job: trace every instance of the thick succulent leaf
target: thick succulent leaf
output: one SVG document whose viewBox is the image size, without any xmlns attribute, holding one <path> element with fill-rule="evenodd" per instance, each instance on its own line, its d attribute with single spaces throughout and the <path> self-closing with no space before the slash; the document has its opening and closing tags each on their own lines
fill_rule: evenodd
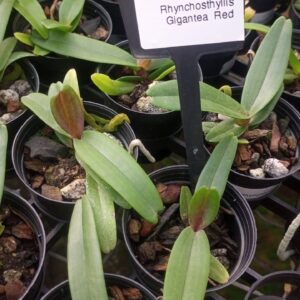
<svg viewBox="0 0 300 300">
<path fill-rule="evenodd" d="M 119 81 L 129 82 L 137 84 L 138 83 L 142 81 L 143 79 L 143 77 L 139 76 L 121 76 L 123 77 L 119 77 L 118 80 Z"/>
<path fill-rule="evenodd" d="M 179 199 L 180 205 L 180 216 L 181 218 L 185 223 L 188 219 L 188 210 L 190 202 L 192 198 L 192 194 L 190 188 L 187 186 L 183 186 L 181 187 L 180 196 L 180 201 Z"/>
<path fill-rule="evenodd" d="M 80 15 L 82 11 L 85 1 L 86 0 L 64 0 L 60 6 L 59 11 L 59 22 L 66 24 L 72 24 L 75 19 L 77 19 L 78 15 Z"/>
<path fill-rule="evenodd" d="M 47 50 L 43 48 L 36 45 L 35 44 L 33 51 L 34 55 L 39 56 L 44 56 L 49 54 L 50 52 Z"/>
<path fill-rule="evenodd" d="M 229 279 L 229 275 L 227 270 L 226 269 L 219 260 L 212 255 L 210 255 L 210 267 L 209 278 L 213 280 L 218 283 L 223 284 L 227 283 Z"/>
<path fill-rule="evenodd" d="M 210 256 L 209 243 L 206 235 L 204 231 L 194 232 L 189 226 L 181 232 L 174 245 L 169 260 L 164 283 L 163 298 L 165 300 L 195 300 L 204 299 L 207 286 L 210 262 Z"/>
<path fill-rule="evenodd" d="M 63 88 L 58 95 L 54 96 L 51 100 L 51 111 L 56 121 L 62 129 L 69 133 L 72 138 L 77 138 L 77 139 L 81 138 L 82 133 L 84 129 L 84 112 L 81 99 L 78 95 L 73 89 L 73 88 L 65 84 Z"/>
<path fill-rule="evenodd" d="M 3 40 L 0 44 L 0 58 L 1 56 L 0 63 L 0 71 L 1 71 L 5 68 L 12 53 L 14 49 L 17 42 L 17 41 L 14 37 L 10 37 Z"/>
<path fill-rule="evenodd" d="M 201 82 L 200 84 L 201 104 L 202 111 L 212 112 L 216 113 L 220 113 L 229 117 L 240 119 L 248 119 L 249 117 L 248 113 L 244 109 L 238 102 L 229 96 L 217 89 L 205 83 Z M 172 80 L 170 81 L 156 83 L 151 85 L 147 91 L 147 95 L 151 97 L 152 104 L 169 110 L 176 111 L 180 110 L 180 103 L 178 93 L 177 80 Z"/>
<path fill-rule="evenodd" d="M 98 73 L 94 73 L 91 77 L 92 80 L 95 85 L 103 92 L 107 94 L 112 96 L 116 96 L 130 93 L 135 88 L 136 84 L 128 81 L 120 80 L 115 80 L 111 79 L 108 75 Z"/>
<path fill-rule="evenodd" d="M 219 124 L 216 122 L 208 122 L 204 121 L 203 123 L 202 121 L 202 128 L 204 135 L 207 135 L 209 131 L 213 128 Z"/>
<path fill-rule="evenodd" d="M 14 4 L 14 8 L 23 16 L 40 35 L 43 39 L 47 39 L 48 37 L 48 30 L 42 24 L 43 21 L 47 19 L 47 18 L 41 6 L 38 1 L 34 0 L 16 0 Z"/>
<path fill-rule="evenodd" d="M 52 29 L 56 29 L 62 31 L 69 32 L 71 30 L 71 26 L 66 24 L 63 24 L 55 20 L 49 19 L 47 19 L 43 21 L 42 24 L 44 27 L 50 30 Z M 61 2 L 64 3 L 64 2 L 65 1 Z"/>
<path fill-rule="evenodd" d="M 64 78 L 63 83 L 65 85 L 69 85 L 76 93 L 80 98 L 80 92 L 78 80 L 76 70 L 74 69 L 70 69 L 66 74 Z"/>
<path fill-rule="evenodd" d="M 218 192 L 221 198 L 224 192 L 231 167 L 234 160 L 235 155 L 237 148 L 238 141 L 236 137 L 230 135 L 221 140 L 216 146 L 210 156 L 198 179 L 195 190 L 197 191 L 201 187 L 205 186 L 209 188 L 215 188 Z"/>
<path fill-rule="evenodd" d="M 221 196 L 218 192 L 216 188 L 209 188 L 205 186 L 201 186 L 194 194 L 190 202 L 188 213 L 189 219 L 189 223 L 192 229 L 196 232 L 202 230 L 211 224 L 215 219 L 218 213 L 219 209 Z M 227 182 L 227 177 L 223 181 Z"/>
<path fill-rule="evenodd" d="M 92 210 L 87 199 L 83 198 L 82 200 L 77 200 L 73 212 L 69 227 L 67 256 L 68 262 L 68 275 L 71 294 L 73 300 L 91 299 L 92 300 L 100 299 L 107 300 L 108 298 L 104 278 L 104 274 L 102 266 L 102 259 Z"/>
<path fill-rule="evenodd" d="M 99 63 L 107 63 L 112 64 L 125 65 L 131 67 L 136 67 L 136 61 L 134 57 L 124 50 L 116 46 L 78 34 L 59 31 L 55 30 L 51 30 L 49 33 L 49 38 L 46 40 L 42 39 L 39 35 L 33 32 L 32 39 L 33 43 L 43 48 L 55 53 L 76 58 Z"/>
<path fill-rule="evenodd" d="M 228 135 L 240 136 L 242 134 L 247 130 L 247 126 L 241 126 L 236 124 L 236 121 L 232 119 L 230 119 L 222 121 L 215 126 L 207 133 L 205 137 L 207 141 L 214 143 L 218 142 Z"/>
<path fill-rule="evenodd" d="M 108 253 L 115 248 L 117 239 L 117 233 L 115 215 L 114 203 L 112 198 L 114 195 L 110 193 L 111 189 L 104 184 L 100 184 L 93 179 L 91 175 L 87 174 L 87 188 L 86 197 L 89 201 L 93 212 L 95 222 L 98 238 L 102 252 Z"/>
<path fill-rule="evenodd" d="M 263 40 L 258 50 L 247 74 L 242 94 L 241 104 L 252 116 L 265 107 L 272 100 L 282 84 L 285 72 L 288 62 L 291 44 L 292 28 L 291 20 L 285 20 L 285 17 L 279 17 L 273 24 L 271 28 Z"/>
<path fill-rule="evenodd" d="M 15 0 L 0 0 L 0 43 L 1 43 L 4 37 L 6 30 L 8 22 Z"/>
<path fill-rule="evenodd" d="M 34 45 L 31 40 L 31 35 L 27 33 L 19 32 L 15 32 L 14 35 L 15 38 L 22 43 L 28 46 L 33 47 Z"/>
<path fill-rule="evenodd" d="M 270 29 L 271 28 L 267 26 L 259 23 L 245 22 L 244 24 L 244 28 L 247 30 L 253 30 L 263 33 L 267 33 Z"/>
<path fill-rule="evenodd" d="M 275 107 L 284 89 L 283 85 L 282 85 L 277 93 L 269 103 L 269 104 L 256 114 L 254 116 L 250 123 L 251 126 L 255 126 L 260 124 L 262 122 L 268 117 Z"/>
<path fill-rule="evenodd" d="M 58 132 L 69 137 L 71 136 L 63 130 L 57 123 L 52 114 L 50 104 L 50 98 L 47 96 L 43 94 L 39 93 L 32 93 L 30 94 L 22 97 L 21 102 L 27 107 L 37 116 L 47 125 L 53 129 L 53 130 Z"/>
<path fill-rule="evenodd" d="M 1 203 L 4 185 L 6 164 L 6 154 L 7 148 L 8 134 L 7 129 L 5 125 L 0 124 L 0 205 Z"/>
<path fill-rule="evenodd" d="M 108 137 L 101 133 L 93 131 L 84 131 L 81 140 L 74 140 L 74 146 L 76 155 L 87 167 L 93 171 L 93 178 L 98 177 L 110 186 L 144 218 L 153 223 L 157 223 L 157 212 L 163 209 L 162 202 L 156 188 L 147 175 L 129 153 Z"/>
<path fill-rule="evenodd" d="M 58 82 L 50 84 L 48 91 L 48 96 L 50 99 L 55 96 L 59 94 L 59 92 L 63 89 L 63 85 L 64 86 L 62 82 L 58 81 Z"/>
</svg>

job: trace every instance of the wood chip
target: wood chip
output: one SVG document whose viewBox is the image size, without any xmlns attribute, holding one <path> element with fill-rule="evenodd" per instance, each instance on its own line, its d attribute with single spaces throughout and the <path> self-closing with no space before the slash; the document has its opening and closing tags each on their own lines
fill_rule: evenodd
<svg viewBox="0 0 300 300">
<path fill-rule="evenodd" d="M 281 138 L 281 134 L 279 129 L 276 123 L 276 122 L 273 123 L 272 132 L 272 136 L 270 146 L 270 151 L 273 153 L 278 153 L 279 147 L 279 143 Z"/>
<path fill-rule="evenodd" d="M 160 194 L 162 200 L 164 204 L 169 204 L 173 203 L 178 202 L 179 197 L 180 193 L 180 189 L 181 189 L 180 185 L 174 184 L 170 184 L 166 185 L 161 183 L 158 183 L 156 186 L 157 189 Z"/>
<path fill-rule="evenodd" d="M 238 147 L 238 152 L 240 156 L 242 161 L 252 160 L 251 159 L 252 154 L 251 150 L 248 149 L 248 145 L 240 144 Z"/>
</svg>

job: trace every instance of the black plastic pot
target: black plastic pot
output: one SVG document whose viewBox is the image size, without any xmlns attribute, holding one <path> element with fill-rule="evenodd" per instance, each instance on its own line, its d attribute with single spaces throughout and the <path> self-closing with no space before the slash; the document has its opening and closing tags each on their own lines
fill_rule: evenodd
<svg viewBox="0 0 300 300">
<path fill-rule="evenodd" d="M 23 295 L 19 300 L 29 300 L 36 299 L 41 289 L 43 281 L 44 272 L 43 267 L 45 258 L 46 246 L 46 238 L 44 228 L 39 216 L 29 203 L 25 199 L 18 195 L 7 190 L 5 190 L 2 199 L 2 204 L 11 206 L 25 222 L 30 225 L 35 235 L 39 250 L 39 263 L 36 272 L 32 281 Z"/>
<path fill-rule="evenodd" d="M 105 273 L 105 280 L 107 285 L 115 285 L 123 288 L 127 288 L 131 287 L 139 289 L 141 291 L 144 300 L 156 300 L 156 297 L 147 289 L 139 283 L 127 277 L 126 277 L 119 275 Z M 68 281 L 65 281 L 51 289 L 50 291 L 41 298 L 41 300 L 71 300 L 70 292 L 69 287 Z"/>
<path fill-rule="evenodd" d="M 45 214 L 55 219 L 65 221 L 69 221 L 74 207 L 74 202 L 58 201 L 53 200 L 42 195 L 31 187 L 28 182 L 23 162 L 24 158 L 23 155 L 24 145 L 29 138 L 38 132 L 45 124 L 35 116 L 30 116 L 17 133 L 12 146 L 12 156 L 14 169 L 19 178 L 26 186 L 34 196 L 36 206 Z M 90 102 L 83 102 L 87 111 L 96 114 L 101 117 L 108 118 L 112 118 L 116 113 L 111 109 L 99 104 Z M 124 123 L 114 135 L 121 141 L 125 148 L 128 148 L 129 143 L 135 138 L 134 132 L 128 124 Z M 134 156 L 136 159 L 138 155 L 138 149 L 135 149 Z"/>
<path fill-rule="evenodd" d="M 300 12 L 296 9 L 295 4 L 295 0 L 292 0 L 290 5 L 289 16 L 292 21 L 293 25 L 293 28 L 299 30 L 300 28 Z"/>
<path fill-rule="evenodd" d="M 138 139 L 141 139 L 146 147 L 158 161 L 159 160 L 170 154 L 168 143 L 168 137 L 174 136 L 181 130 L 182 126 L 180 112 L 174 111 L 159 113 L 146 113 L 133 110 L 120 103 L 112 97 L 99 91 L 95 85 L 93 85 L 93 89 L 97 90 L 99 97 L 104 104 L 120 113 L 126 113 L 131 121 L 131 125 Z M 96 71 L 107 74 L 111 74 L 115 72 L 117 66 L 100 65 Z M 125 40 L 115 45 L 126 50 L 129 50 L 128 40 Z"/>
<path fill-rule="evenodd" d="M 210 288 L 206 291 L 210 292 L 218 290 L 231 284 L 239 278 L 246 270 L 250 264 L 255 253 L 257 236 L 255 219 L 250 207 L 245 199 L 229 184 L 228 184 L 222 200 L 223 205 L 231 209 L 233 213 L 232 224 L 229 224 L 235 239 L 240 246 L 240 250 L 236 264 L 231 273 L 228 283 Z M 148 272 L 138 260 L 133 250 L 132 244 L 128 235 L 128 222 L 130 218 L 130 210 L 124 210 L 122 218 L 122 232 L 124 241 L 137 274 L 140 280 L 144 284 L 157 295 L 160 295 L 163 287 L 163 282 Z M 163 168 L 153 172 L 149 175 L 155 184 L 159 182 L 166 184 L 177 183 L 188 185 L 190 181 L 189 180 L 188 167 L 184 165 L 177 165 Z"/>
<path fill-rule="evenodd" d="M 230 173 L 229 181 L 235 186 L 252 205 L 254 205 L 258 203 L 269 194 L 279 187 L 280 183 L 284 182 L 287 178 L 297 172 L 300 168 L 300 161 L 298 161 L 290 170 L 288 174 L 284 176 L 280 176 L 275 178 L 257 178 L 242 174 L 232 169 Z M 285 100 L 281 98 L 274 110 L 278 115 L 280 117 L 284 117 L 288 116 L 290 119 L 289 127 L 299 142 L 300 137 L 300 114 L 296 111 L 294 107 Z M 241 88 L 233 88 L 233 97 L 238 98 L 241 94 Z M 300 150 L 300 146 L 298 142 L 296 156 L 299 157 Z"/>
<path fill-rule="evenodd" d="M 276 4 L 276 0 L 250 0 L 249 2 L 249 6 L 258 12 L 258 13 L 263 12 L 269 11 L 274 9 Z"/>
<path fill-rule="evenodd" d="M 8 169 L 12 167 L 11 160 L 11 148 L 14 137 L 20 127 L 28 117 L 31 113 L 26 109 L 24 109 L 22 113 L 16 118 L 12 120 L 6 124 L 8 132 L 8 140 L 7 157 L 6 168 Z M 27 60 L 21 60 L 16 62 L 21 66 L 26 78 L 30 84 L 33 92 L 38 92 L 39 90 L 40 83 L 38 74 L 36 70 L 31 63 Z"/>
<path fill-rule="evenodd" d="M 30 59 L 36 68 L 39 74 L 42 85 L 49 86 L 53 82 L 60 80 L 62 81 L 65 75 L 69 69 L 74 68 L 76 69 L 78 78 L 80 85 L 90 83 L 90 76 L 95 71 L 96 63 L 75 58 L 51 54 L 44 56 L 35 56 Z M 112 31 L 112 21 L 107 11 L 99 4 L 92 0 L 86 0 L 83 13 L 92 17 L 100 16 L 102 24 L 107 28 L 108 34 L 106 41 L 109 39 Z M 13 23 L 13 32 L 23 32 L 25 28 L 29 26 L 27 21 L 22 16 L 18 14 Z M 53 1 L 49 0 L 42 0 L 41 3 L 51 5 Z"/>
<path fill-rule="evenodd" d="M 278 271 L 280 272 L 275 272 L 267 275 L 256 281 L 251 287 L 244 299 L 245 300 L 251 300 L 249 299 L 258 300 L 278 300 L 283 299 L 281 295 L 270 295 L 254 296 L 254 292 L 267 287 L 272 284 L 277 286 L 282 286 L 282 294 L 283 292 L 283 285 L 286 283 L 293 285 L 297 287 L 299 291 L 300 287 L 300 273 L 291 271 Z M 292 298 L 295 299 L 297 298 Z"/>
<path fill-rule="evenodd" d="M 95 0 L 95 1 L 103 6 L 108 12 L 111 17 L 113 26 L 113 30 L 112 33 L 117 35 L 126 36 L 126 34 L 120 9 L 118 2 L 118 0 Z"/>
</svg>

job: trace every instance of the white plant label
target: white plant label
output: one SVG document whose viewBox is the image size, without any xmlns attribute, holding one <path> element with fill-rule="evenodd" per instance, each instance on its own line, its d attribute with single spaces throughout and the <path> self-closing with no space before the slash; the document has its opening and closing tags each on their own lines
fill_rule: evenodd
<svg viewBox="0 0 300 300">
<path fill-rule="evenodd" d="M 244 40 L 244 0 L 134 0 L 141 45 L 143 49 L 152 49 L 173 47 L 231 42 Z"/>
</svg>

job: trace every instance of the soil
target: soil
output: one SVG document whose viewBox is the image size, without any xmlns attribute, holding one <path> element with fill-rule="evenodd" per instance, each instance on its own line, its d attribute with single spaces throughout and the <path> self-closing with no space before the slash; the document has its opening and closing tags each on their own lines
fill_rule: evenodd
<svg viewBox="0 0 300 300">
<path fill-rule="evenodd" d="M 270 116 L 257 128 L 246 131 L 240 138 L 244 138 L 248 140 L 250 144 L 239 144 L 233 166 L 235 170 L 243 174 L 261 178 L 276 177 L 284 175 L 288 173 L 292 166 L 296 164 L 298 160 L 296 154 L 298 142 L 294 134 L 289 128 L 289 124 L 290 120 L 287 116 L 283 117 L 278 117 L 276 113 L 272 112 Z M 213 145 L 208 145 L 209 152 L 213 150 Z M 212 115 L 216 118 L 216 114 L 209 114 L 211 119 Z"/>
<path fill-rule="evenodd" d="M 0 218 L 1 222 L 0 227 L 1 231 L 0 238 L 0 300 L 18 300 L 26 290 L 26 288 L 31 282 L 36 272 L 39 261 L 39 249 L 32 229 L 13 208 L 7 206 L 0 209 Z"/>
<path fill-rule="evenodd" d="M 131 219 L 129 220 L 128 227 L 129 236 L 132 242 L 133 250 L 140 263 L 154 276 L 163 282 L 168 260 L 172 247 L 180 233 L 187 225 L 181 220 L 179 212 L 179 198 L 181 185 L 177 184 L 170 184 L 166 185 L 158 182 L 157 188 L 166 207 L 159 217 L 159 221 L 157 225 L 151 224 L 132 213 Z M 205 231 L 210 242 L 211 249 L 211 253 L 220 260 L 229 272 L 234 268 L 239 254 L 239 246 L 233 231 L 234 223 L 232 210 L 222 207 L 217 218 Z M 212 286 L 217 284 L 210 280 Z"/>
<path fill-rule="evenodd" d="M 24 165 L 28 181 L 32 188 L 46 197 L 59 201 L 74 201 L 81 198 L 82 194 L 78 194 L 78 198 L 72 199 L 63 196 L 61 189 L 78 179 L 85 179 L 85 171 L 81 167 L 76 160 L 72 149 L 66 147 L 59 143 L 52 129 L 46 127 L 26 143 L 24 150 Z M 85 186 L 82 192 L 85 195 Z"/>
<path fill-rule="evenodd" d="M 139 289 L 131 287 L 132 288 L 125 288 L 114 285 L 115 286 L 109 286 L 108 289 L 109 296 L 109 300 L 143 300 L 145 299 Z"/>
</svg>

